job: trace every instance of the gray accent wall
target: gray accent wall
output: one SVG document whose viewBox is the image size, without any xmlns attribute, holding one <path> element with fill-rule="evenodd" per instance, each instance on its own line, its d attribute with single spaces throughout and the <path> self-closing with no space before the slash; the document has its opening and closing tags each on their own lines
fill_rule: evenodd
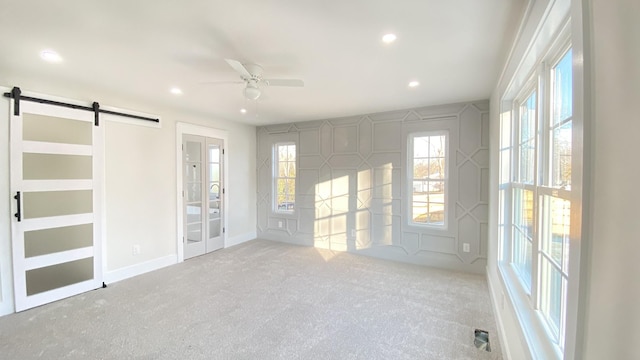
<svg viewBox="0 0 640 360">
<path fill-rule="evenodd" d="M 356 253 L 380 258 L 471 272 L 481 273 L 485 271 L 487 254 L 487 221 L 489 166 L 489 101 L 428 107 L 326 120 L 257 127 L 257 236 L 261 238 L 295 244 Z M 449 177 L 447 192 L 447 229 L 440 229 L 411 225 L 407 198 L 412 189 L 407 180 L 407 138 L 412 132 L 448 131 Z M 295 211 L 290 214 L 275 211 L 273 204 L 273 150 L 275 143 L 294 141 L 297 146 L 297 165 Z M 462 251 L 464 243 L 469 244 L 469 252 Z"/>
</svg>

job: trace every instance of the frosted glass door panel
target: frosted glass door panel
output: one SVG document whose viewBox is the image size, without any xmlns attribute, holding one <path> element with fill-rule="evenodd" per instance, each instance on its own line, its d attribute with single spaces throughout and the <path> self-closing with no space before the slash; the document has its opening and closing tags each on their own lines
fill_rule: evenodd
<svg viewBox="0 0 640 360">
<path fill-rule="evenodd" d="M 92 165 L 92 156 L 74 155 L 47 154 L 23 153 L 23 178 L 26 180 L 42 180 L 75 179 L 91 179 L 93 170 Z"/>
<path fill-rule="evenodd" d="M 26 258 L 54 253 L 92 246 L 93 244 L 93 224 L 83 224 L 81 225 L 69 226 L 30 231 L 25 231 L 24 235 L 25 253 Z"/>
<path fill-rule="evenodd" d="M 93 279 L 94 274 L 93 263 L 93 257 L 82 259 L 68 262 L 26 271 L 27 296 L 29 296 L 51 290 Z"/>
<path fill-rule="evenodd" d="M 93 211 L 93 194 L 92 190 L 72 190 L 70 191 L 54 191 L 32 192 L 27 192 L 23 194 L 23 215 L 25 219 L 29 219 L 45 217 L 92 213 Z"/>
<path fill-rule="evenodd" d="M 50 116 L 25 113 L 23 116 L 23 140 L 80 145 L 92 145 L 92 139 L 93 123 L 89 122 Z"/>
</svg>

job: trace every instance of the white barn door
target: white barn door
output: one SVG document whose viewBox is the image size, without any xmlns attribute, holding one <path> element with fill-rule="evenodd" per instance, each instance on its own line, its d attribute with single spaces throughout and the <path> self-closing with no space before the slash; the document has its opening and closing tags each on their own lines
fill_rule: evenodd
<svg viewBox="0 0 640 360">
<path fill-rule="evenodd" d="M 10 139 L 12 205 L 12 241 L 15 306 L 17 312 L 97 288 L 102 286 L 101 226 L 102 176 L 103 162 L 102 129 L 94 124 L 94 113 L 87 111 L 23 101 L 20 105 L 20 114 L 14 115 L 13 103 L 11 108 Z"/>
</svg>

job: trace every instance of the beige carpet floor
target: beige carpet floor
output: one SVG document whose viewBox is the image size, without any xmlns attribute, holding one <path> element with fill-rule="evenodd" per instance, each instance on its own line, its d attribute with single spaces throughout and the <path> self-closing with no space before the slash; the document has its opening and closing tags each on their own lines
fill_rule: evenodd
<svg viewBox="0 0 640 360">
<path fill-rule="evenodd" d="M 0 359 L 377 359 L 502 359 L 485 278 L 477 275 L 452 272 L 305 247 L 300 247 L 260 240 L 256 240 L 110 285 L 105 289 L 100 289 L 20 313 L 0 317 Z M 473 344 L 475 328 L 489 330 L 492 353 L 476 349 Z"/>
</svg>

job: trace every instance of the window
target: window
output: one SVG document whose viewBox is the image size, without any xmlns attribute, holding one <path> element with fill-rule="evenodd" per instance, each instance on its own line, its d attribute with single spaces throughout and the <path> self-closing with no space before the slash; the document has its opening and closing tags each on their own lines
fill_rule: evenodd
<svg viewBox="0 0 640 360">
<path fill-rule="evenodd" d="M 542 64 L 521 93 L 514 101 L 510 114 L 501 121 L 500 168 L 500 223 L 503 254 L 503 260 L 509 264 L 526 296 L 526 301 L 533 312 L 537 312 L 543 329 L 556 348 L 561 352 L 564 346 L 568 283 L 570 276 L 568 269 L 571 207 L 572 118 L 572 52 L 567 44 L 553 55 L 544 59 Z"/>
<path fill-rule="evenodd" d="M 277 143 L 274 148 L 274 209 L 278 212 L 293 212 L 295 207 L 295 193 L 296 171 L 296 145 L 293 143 Z"/>
<path fill-rule="evenodd" d="M 429 132 L 409 134 L 408 148 L 408 169 L 409 188 L 412 189 L 409 201 L 409 211 L 412 224 L 446 228 L 447 221 L 446 214 L 447 207 L 446 200 L 447 181 L 448 177 L 447 140 L 447 132 Z"/>
</svg>

